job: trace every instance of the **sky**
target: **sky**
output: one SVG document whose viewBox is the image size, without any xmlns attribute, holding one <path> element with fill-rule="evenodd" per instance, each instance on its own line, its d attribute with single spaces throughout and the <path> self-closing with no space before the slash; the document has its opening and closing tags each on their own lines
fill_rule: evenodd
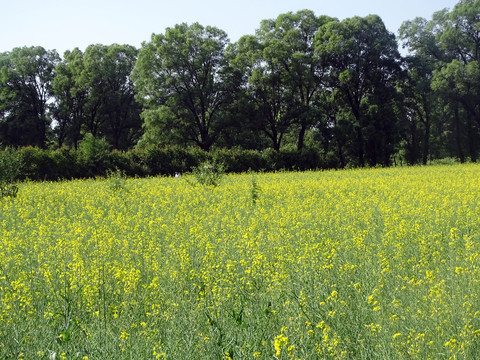
<svg viewBox="0 0 480 360">
<path fill-rule="evenodd" d="M 197 22 L 204 26 L 210 25 L 224 30 L 232 42 L 237 41 L 241 36 L 254 34 L 262 19 L 274 19 L 280 14 L 307 9 L 312 10 L 317 16 L 326 15 L 342 20 L 349 17 L 375 14 L 381 17 L 388 30 L 396 34 L 401 24 L 405 21 L 420 17 L 430 19 L 434 12 L 447 8 L 452 9 L 459 0 L 243 0 L 239 1 L 217 0 L 90 0 L 0 0 L 0 52 L 10 51 L 16 47 L 41 46 L 48 50 L 57 50 L 60 55 L 77 47 L 84 51 L 89 44 L 128 44 L 139 48 L 144 41 L 149 42 L 152 34 L 164 33 L 166 28 L 182 23 L 190 24 Z"/>
</svg>

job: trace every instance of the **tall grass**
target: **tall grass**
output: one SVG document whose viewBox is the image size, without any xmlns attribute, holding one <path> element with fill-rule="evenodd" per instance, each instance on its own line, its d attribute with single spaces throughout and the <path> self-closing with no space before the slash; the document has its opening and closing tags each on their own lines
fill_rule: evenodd
<svg viewBox="0 0 480 360">
<path fill-rule="evenodd" d="M 226 175 L 218 187 L 192 186 L 186 178 L 121 179 L 122 191 L 112 191 L 112 180 L 30 183 L 21 184 L 17 198 L 0 201 L 0 359 L 410 359 L 476 359 L 480 353 L 480 246 L 479 165 L 462 165 L 320 172 Z"/>
</svg>

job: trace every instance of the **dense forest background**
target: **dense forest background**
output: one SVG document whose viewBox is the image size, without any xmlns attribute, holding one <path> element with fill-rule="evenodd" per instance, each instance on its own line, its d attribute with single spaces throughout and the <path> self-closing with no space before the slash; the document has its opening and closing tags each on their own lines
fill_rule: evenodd
<svg viewBox="0 0 480 360">
<path fill-rule="evenodd" d="M 477 161 L 480 141 L 480 0 L 460 0 L 452 10 L 444 9 L 433 14 L 430 20 L 419 18 L 403 22 L 397 36 L 386 29 L 381 18 L 375 15 L 349 18 L 342 21 L 307 10 L 279 15 L 276 19 L 263 20 L 255 34 L 242 37 L 231 44 L 226 33 L 215 27 L 183 23 L 154 35 L 138 49 L 129 45 L 91 45 L 83 52 L 77 48 L 62 54 L 41 47 L 17 48 L 0 54 L 0 141 L 2 149 L 13 148 L 38 158 L 41 151 L 62 154 L 65 167 L 74 153 L 90 162 L 103 152 L 116 152 L 118 166 L 128 158 L 133 164 L 136 156 L 147 158 L 152 154 L 169 159 L 190 153 L 229 154 L 229 159 L 242 157 L 259 162 L 289 157 L 302 160 L 305 168 L 391 165 L 398 161 L 413 164 L 425 164 L 434 159 L 453 157 L 462 161 Z M 188 161 L 183 158 L 175 166 L 186 169 Z M 247 159 L 241 167 L 255 168 Z"/>
</svg>

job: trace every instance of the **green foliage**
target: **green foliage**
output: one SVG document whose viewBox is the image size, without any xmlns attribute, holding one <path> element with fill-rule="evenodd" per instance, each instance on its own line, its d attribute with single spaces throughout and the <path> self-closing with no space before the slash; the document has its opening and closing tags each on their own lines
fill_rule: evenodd
<svg viewBox="0 0 480 360">
<path fill-rule="evenodd" d="M 108 167 L 108 171 L 116 170 L 120 170 L 128 177 L 144 177 L 150 174 L 144 160 L 144 151 L 124 151 L 114 150 L 109 152 L 107 161 Z"/>
<path fill-rule="evenodd" d="M 195 180 L 198 184 L 207 186 L 211 186 L 215 187 L 219 185 L 225 173 L 225 168 L 223 164 L 214 162 L 205 162 L 192 169 L 191 174 Z"/>
<path fill-rule="evenodd" d="M 48 115 L 49 102 L 53 96 L 52 84 L 55 74 L 54 70 L 57 63 L 60 59 L 56 51 L 48 51 L 39 46 L 31 47 L 14 48 L 11 52 L 0 53 L 0 142 L 10 146 L 21 146 L 34 145 L 42 148 L 46 146 L 50 128 L 51 120 Z"/>
<path fill-rule="evenodd" d="M 478 159 L 480 134 L 480 112 L 478 106 L 480 99 L 479 85 L 480 75 L 478 68 L 480 57 L 480 45 L 477 32 L 471 29 L 478 29 L 478 15 L 480 11 L 480 1 L 464 0 L 458 2 L 452 10 L 444 9 L 433 14 L 431 20 L 419 18 L 404 22 L 399 31 L 403 45 L 411 51 L 415 63 L 408 66 L 410 75 L 421 88 L 416 88 L 408 98 L 417 100 L 412 104 L 407 102 L 408 113 L 414 114 L 407 143 L 407 153 L 414 161 L 419 145 L 423 145 L 422 163 L 426 165 L 429 158 L 458 157 L 462 163 L 469 157 L 474 162 Z M 422 144 L 418 144 L 418 135 L 423 132 Z M 408 87 L 403 86 L 404 92 L 408 94 Z M 421 75 L 419 82 L 417 74 Z M 409 159 L 411 163 L 416 162 Z"/>
<path fill-rule="evenodd" d="M 253 150 L 249 150 L 238 148 L 232 148 L 230 149 L 216 149 L 211 152 L 212 159 L 216 162 L 224 164 L 226 172 L 234 172 L 238 173 L 252 171 L 259 171 L 266 170 L 268 166 L 266 159 L 262 156 L 262 152 Z"/>
<path fill-rule="evenodd" d="M 18 179 L 19 174 L 21 166 L 21 160 L 18 152 L 11 148 L 7 148 L 0 152 L 0 183 L 12 183 Z"/>
<path fill-rule="evenodd" d="M 253 176 L 251 182 L 251 188 L 250 192 L 252 203 L 254 206 L 256 204 L 260 197 L 260 195 L 262 191 L 261 187 L 258 184 L 255 176 Z"/>
<path fill-rule="evenodd" d="M 87 136 L 81 143 L 78 150 L 64 148 L 53 150 L 45 150 L 33 147 L 27 147 L 16 150 L 10 149 L 0 153 L 0 161 L 2 165 L 1 177 L 8 181 L 25 180 L 42 181 L 46 180 L 53 181 L 67 179 L 108 176 L 118 171 L 129 177 L 139 177 L 163 175 L 173 176 L 176 172 L 187 173 L 195 168 L 200 180 L 196 183 L 209 183 L 209 172 L 202 171 L 202 164 L 215 164 L 213 174 L 218 170 L 222 173 L 243 173 L 251 171 L 257 172 L 287 170 L 308 170 L 334 168 L 338 167 L 333 154 L 311 149 L 305 149 L 301 152 L 294 150 L 283 150 L 279 152 L 272 150 L 259 151 L 236 148 L 230 149 L 216 149 L 209 153 L 197 148 L 169 147 L 163 148 L 153 147 L 145 149 L 137 149 L 125 152 L 116 150 L 110 152 L 108 144 L 104 139 L 97 139 Z"/>
<path fill-rule="evenodd" d="M 333 112 L 334 121 L 334 136 L 337 148 L 346 148 L 350 158 L 361 166 L 381 164 L 388 165 L 400 140 L 400 123 L 394 111 L 394 103 L 400 100 L 396 87 L 401 76 L 400 57 L 395 36 L 386 29 L 381 18 L 375 15 L 348 18 L 340 22 L 334 21 L 327 23 L 321 27 L 316 35 L 315 52 L 317 57 L 328 69 L 329 75 L 327 82 L 332 90 L 331 100 L 335 109 L 342 109 L 343 114 Z M 345 127 L 338 129 L 339 120 L 343 120 Z M 351 134 L 347 142 L 342 139 L 347 133 Z"/>
<path fill-rule="evenodd" d="M 13 184 L 0 184 L 0 198 L 10 197 L 12 198 L 17 197 L 18 191 L 18 186 Z"/>
<path fill-rule="evenodd" d="M 144 104 L 144 135 L 141 142 L 142 146 L 160 143 L 164 146 L 167 133 L 167 142 L 180 144 L 186 140 L 205 150 L 209 150 L 220 130 L 224 127 L 221 112 L 231 96 L 231 92 L 223 78 L 224 50 L 228 41 L 227 34 L 218 28 L 208 26 L 204 27 L 197 23 L 189 25 L 184 23 L 166 29 L 165 34 L 153 34 L 151 42 L 144 43 L 139 53 L 135 68 L 132 74 L 138 94 L 137 98 Z"/>
<path fill-rule="evenodd" d="M 80 143 L 78 149 L 80 162 L 84 167 L 86 171 L 85 176 L 103 175 L 108 167 L 108 156 L 110 152 L 110 145 L 104 137 L 100 139 L 95 137 L 90 133 L 87 133 Z"/>
<path fill-rule="evenodd" d="M 9 197 L 16 197 L 18 192 L 18 186 L 14 183 L 18 178 L 19 174 L 19 170 L 21 166 L 21 160 L 18 153 L 11 149 L 12 148 L 8 148 L 1 152 L 0 153 L 0 198 Z"/>
<path fill-rule="evenodd" d="M 51 150 L 43 150 L 36 147 L 27 146 L 29 147 L 22 148 L 18 150 L 20 156 L 22 160 L 21 179 L 40 180 L 56 180 L 56 178 L 52 177 L 52 173 L 57 169 L 60 168 L 55 165 Z"/>
<path fill-rule="evenodd" d="M 443 165 L 441 166 L 450 165 L 458 165 L 459 163 L 459 159 L 455 158 L 450 158 L 450 157 L 448 158 L 436 159 L 430 162 L 429 165 Z"/>
<path fill-rule="evenodd" d="M 107 178 L 109 185 L 109 189 L 114 192 L 127 191 L 127 178 L 125 172 L 119 169 L 114 170 L 116 171 L 108 170 L 107 171 Z"/>
<path fill-rule="evenodd" d="M 55 150 L 46 152 L 51 156 L 52 162 L 47 170 L 47 178 L 50 180 L 68 179 L 72 179 L 82 177 L 82 169 L 79 163 L 78 156 L 78 152 L 67 148 L 60 148 Z"/>
<path fill-rule="evenodd" d="M 141 127 L 140 106 L 135 99 L 132 81 L 130 77 L 137 55 L 137 50 L 131 45 L 101 45 L 89 45 L 83 54 L 78 48 L 65 53 L 65 58 L 56 68 L 57 73 L 53 84 L 57 105 L 52 112 L 56 120 L 55 132 L 58 145 L 76 147 L 84 131 L 90 132 L 97 137 L 104 137 L 113 148 L 125 150 L 132 147 L 139 139 Z"/>
</svg>

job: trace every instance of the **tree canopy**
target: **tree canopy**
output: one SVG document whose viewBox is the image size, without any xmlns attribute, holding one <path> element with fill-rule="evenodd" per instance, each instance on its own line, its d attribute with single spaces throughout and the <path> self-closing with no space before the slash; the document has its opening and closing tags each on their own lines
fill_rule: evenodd
<svg viewBox="0 0 480 360">
<path fill-rule="evenodd" d="M 50 100 L 53 94 L 52 84 L 55 76 L 55 66 L 60 60 L 56 51 L 48 51 L 40 47 L 14 48 L 11 52 L 0 54 L 0 141 L 6 145 L 17 146 L 33 145 L 43 148 L 47 145 L 48 135 L 50 129 L 51 120 L 48 109 Z"/>
<path fill-rule="evenodd" d="M 229 96 L 229 91 L 224 80 L 222 70 L 224 63 L 224 50 L 228 40 L 227 35 L 224 31 L 210 26 L 204 27 L 197 23 L 190 25 L 184 23 L 171 28 L 167 28 L 164 34 L 152 35 L 151 41 L 143 44 L 139 54 L 137 63 L 133 74 L 138 92 L 138 98 L 145 108 L 143 115 L 146 123 L 154 126 L 145 128 L 145 141 L 168 141 L 169 136 L 165 137 L 164 132 L 172 132 L 175 138 L 182 138 L 187 141 L 192 141 L 205 150 L 209 150 L 221 130 L 221 111 Z M 157 132 L 156 136 L 151 132 Z"/>
</svg>

